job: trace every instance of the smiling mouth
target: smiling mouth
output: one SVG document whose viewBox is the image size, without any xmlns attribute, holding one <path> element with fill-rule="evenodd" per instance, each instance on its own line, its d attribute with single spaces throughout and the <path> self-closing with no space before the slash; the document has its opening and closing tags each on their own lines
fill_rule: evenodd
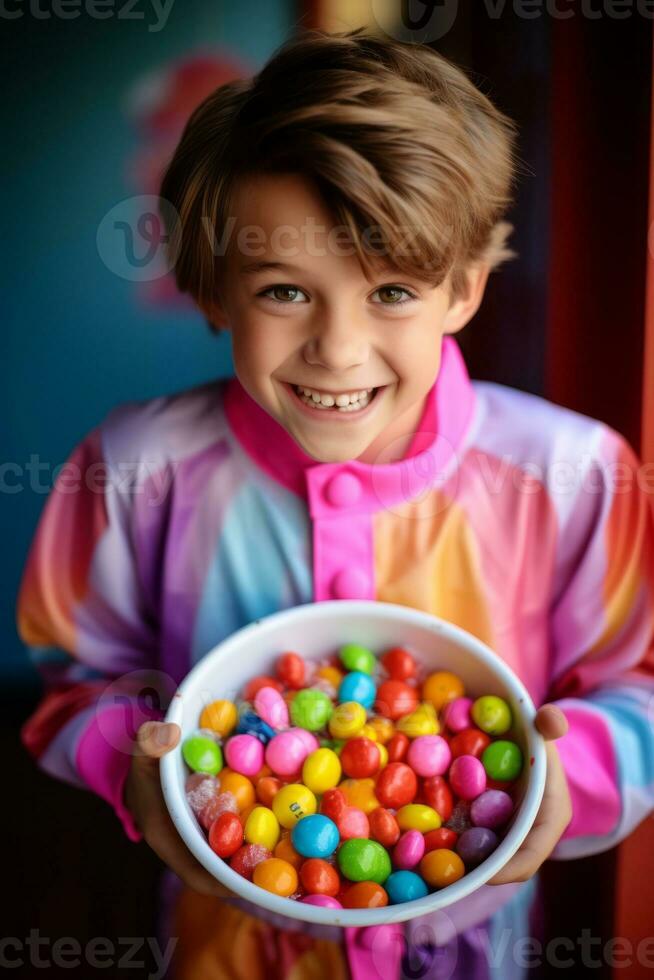
<svg viewBox="0 0 654 980">
<path fill-rule="evenodd" d="M 330 412 L 337 412 L 345 414 L 360 411 L 368 405 L 375 397 L 380 388 L 365 389 L 342 395 L 320 394 L 303 386 L 291 385 L 292 389 L 300 400 L 306 405 L 315 409 Z"/>
</svg>

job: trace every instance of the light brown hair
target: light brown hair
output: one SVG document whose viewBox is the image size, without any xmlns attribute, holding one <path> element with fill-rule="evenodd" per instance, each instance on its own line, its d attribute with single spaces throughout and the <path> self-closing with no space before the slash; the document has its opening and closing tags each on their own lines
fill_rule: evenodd
<svg viewBox="0 0 654 980">
<path fill-rule="evenodd" d="M 452 300 L 466 293 L 465 267 L 474 261 L 487 261 L 492 269 L 515 254 L 505 245 L 512 226 L 501 219 L 511 201 L 516 166 L 514 125 L 473 83 L 463 71 L 429 47 L 368 34 L 363 28 L 338 34 L 308 29 L 284 43 L 255 77 L 223 84 L 193 111 L 163 178 L 160 193 L 177 285 L 206 309 L 220 293 L 223 256 L 215 254 L 208 226 L 219 240 L 230 214 L 230 201 L 237 181 L 252 174 L 298 173 L 312 180 L 339 225 L 344 226 L 366 276 L 379 259 L 378 247 L 371 253 L 370 228 L 377 246 L 383 239 L 383 262 L 437 286 L 450 274 Z"/>
</svg>

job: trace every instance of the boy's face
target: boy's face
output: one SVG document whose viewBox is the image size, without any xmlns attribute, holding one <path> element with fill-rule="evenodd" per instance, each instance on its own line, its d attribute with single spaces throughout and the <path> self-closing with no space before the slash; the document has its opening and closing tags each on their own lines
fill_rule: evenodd
<svg viewBox="0 0 654 980">
<path fill-rule="evenodd" d="M 449 305 L 448 282 L 434 289 L 412 277 L 382 267 L 372 282 L 366 279 L 346 236 L 334 229 L 334 221 L 316 190 L 302 176 L 288 174 L 252 177 L 238 187 L 230 215 L 236 219 L 231 236 L 221 303 L 205 313 L 232 332 L 234 365 L 239 380 L 252 398 L 284 427 L 306 453 L 322 463 L 356 459 L 370 463 L 401 459 L 421 418 L 427 394 L 439 373 L 442 335 L 458 331 L 471 317 L 480 303 L 489 268 L 480 266 L 471 276 L 471 290 L 466 298 Z M 320 394 L 327 407 L 312 407 L 316 400 L 298 393 L 298 385 Z M 346 395 L 373 390 L 344 410 L 338 407 Z M 251 268 L 261 263 L 277 263 L 275 268 Z"/>
</svg>

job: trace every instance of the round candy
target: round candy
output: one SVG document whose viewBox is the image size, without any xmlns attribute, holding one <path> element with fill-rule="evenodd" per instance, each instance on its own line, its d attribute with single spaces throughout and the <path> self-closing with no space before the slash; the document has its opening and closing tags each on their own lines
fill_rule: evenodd
<svg viewBox="0 0 654 980">
<path fill-rule="evenodd" d="M 274 813 L 270 808 L 263 806 L 254 806 L 247 818 L 244 828 L 244 837 L 247 843 L 260 844 L 272 851 L 275 847 L 279 839 L 280 833 L 279 823 Z"/>
<path fill-rule="evenodd" d="M 403 681 L 415 676 L 417 669 L 416 660 L 409 651 L 402 647 L 394 647 L 384 653 L 381 658 L 381 662 L 391 679 Z"/>
<path fill-rule="evenodd" d="M 422 736 L 434 735 L 438 734 L 440 727 L 433 706 L 428 702 L 422 702 L 413 712 L 398 719 L 397 724 L 398 731 L 403 733 L 413 739 Z"/>
<path fill-rule="evenodd" d="M 343 676 L 343 672 L 336 667 L 328 665 L 317 668 L 315 676 L 317 681 L 324 681 L 329 684 L 334 693 L 335 696 Z"/>
<path fill-rule="evenodd" d="M 458 834 L 471 827 L 470 812 L 470 803 L 464 800 L 459 800 L 454 807 L 451 815 L 447 822 L 447 827 L 453 830 Z"/>
<path fill-rule="evenodd" d="M 445 848 L 428 851 L 420 862 L 420 874 L 429 886 L 436 888 L 442 888 L 460 879 L 465 874 L 465 868 L 463 860 L 455 851 Z"/>
<path fill-rule="evenodd" d="M 314 894 L 312 895 L 307 895 L 301 898 L 300 901 L 306 904 L 333 909 L 339 909 L 343 908 L 342 904 L 334 897 L 320 894 Z"/>
<path fill-rule="evenodd" d="M 382 806 L 398 809 L 414 800 L 418 790 L 417 778 L 413 770 L 403 762 L 390 763 L 381 771 L 376 783 L 375 792 L 377 799 Z"/>
<path fill-rule="evenodd" d="M 381 756 L 379 747 L 377 743 L 368 738 L 357 737 L 346 742 L 340 754 L 340 762 L 346 775 L 355 778 L 363 778 L 371 776 L 380 769 Z"/>
<path fill-rule="evenodd" d="M 338 698 L 339 702 L 345 702 L 354 701 L 360 704 L 366 709 L 370 709 L 375 701 L 376 687 L 372 678 L 366 673 L 359 671 L 351 671 L 345 675 L 338 689 Z"/>
<path fill-rule="evenodd" d="M 380 802 L 375 793 L 375 781 L 371 778 L 365 778 L 363 779 L 346 779 L 342 781 L 339 787 L 346 799 L 347 804 L 360 809 L 367 814 L 379 806 Z"/>
<path fill-rule="evenodd" d="M 471 801 L 480 795 L 486 788 L 486 773 L 482 761 L 471 755 L 463 755 L 454 759 L 450 767 L 449 774 L 450 785 L 454 793 L 463 800 Z"/>
<path fill-rule="evenodd" d="M 392 873 L 387 879 L 385 883 L 385 887 L 391 902 L 395 904 L 406 902 L 425 897 L 428 893 L 428 888 L 425 882 L 419 875 L 414 872 L 406 870 L 400 870 Z"/>
<path fill-rule="evenodd" d="M 487 746 L 482 755 L 483 766 L 488 776 L 495 780 L 510 781 L 516 778 L 521 773 L 523 762 L 522 752 L 516 743 L 506 740 L 498 740 Z"/>
<path fill-rule="evenodd" d="M 471 714 L 470 713 L 473 702 L 469 697 L 458 697 L 446 704 L 443 710 L 443 722 L 452 733 L 456 733 L 472 726 Z"/>
<path fill-rule="evenodd" d="M 441 820 L 439 814 L 429 806 L 422 804 L 408 804 L 398 809 L 396 815 L 397 822 L 401 830 L 410 830 L 414 829 L 424 833 L 441 827 Z"/>
<path fill-rule="evenodd" d="M 358 838 L 345 841 L 338 850 L 337 855 L 338 864 L 343 875 L 351 881 L 373 881 L 383 885 L 391 871 L 391 862 L 387 850 L 376 841 Z"/>
<path fill-rule="evenodd" d="M 232 856 L 229 863 L 231 868 L 246 879 L 252 881 L 254 870 L 259 863 L 271 857 L 270 851 L 261 845 L 245 844 L 236 851 Z"/>
<path fill-rule="evenodd" d="M 445 704 L 464 695 L 464 687 L 460 677 L 448 671 L 439 671 L 429 675 L 422 684 L 422 698 L 431 703 L 438 712 Z"/>
<path fill-rule="evenodd" d="M 499 696 L 487 695 L 476 699 L 472 706 L 471 713 L 474 723 L 483 731 L 494 736 L 503 734 L 511 728 L 512 722 L 512 712 L 507 702 Z"/>
<path fill-rule="evenodd" d="M 334 709 L 329 721 L 329 731 L 334 738 L 345 739 L 358 735 L 366 723 L 366 712 L 364 707 L 356 701 L 347 701 L 337 705 Z"/>
<path fill-rule="evenodd" d="M 252 735 L 243 734 L 230 737 L 226 742 L 225 751 L 228 765 L 233 771 L 249 776 L 253 776 L 262 768 L 264 760 L 264 748 L 260 740 Z"/>
<path fill-rule="evenodd" d="M 279 679 L 289 688 L 294 689 L 298 689 L 302 688 L 305 682 L 306 669 L 304 660 L 296 653 L 288 652 L 279 656 L 276 662 L 276 672 Z"/>
<path fill-rule="evenodd" d="M 292 829 L 291 838 L 293 846 L 297 852 L 305 857 L 318 858 L 325 858 L 332 854 L 336 849 L 339 843 L 339 832 L 335 823 L 329 818 L 321 814 L 314 813 L 299 820 Z"/>
<path fill-rule="evenodd" d="M 261 862 L 254 867 L 253 879 L 254 883 L 272 893 L 286 898 L 291 895 L 297 890 L 298 882 L 297 870 L 289 863 L 279 858 L 271 857 Z"/>
<path fill-rule="evenodd" d="M 282 692 L 282 684 L 277 680 L 268 676 L 260 675 L 250 680 L 246 685 L 243 692 L 243 700 L 249 702 L 253 702 L 257 692 L 261 688 L 267 686 L 271 686 Z"/>
<path fill-rule="evenodd" d="M 418 695 L 416 689 L 400 680 L 391 679 L 383 682 L 378 688 L 375 702 L 375 709 L 379 714 L 395 721 L 412 712 L 418 706 Z"/>
<path fill-rule="evenodd" d="M 290 711 L 293 725 L 311 732 L 318 731 L 326 726 L 333 709 L 332 701 L 324 692 L 313 688 L 306 688 L 297 692 L 291 703 Z"/>
<path fill-rule="evenodd" d="M 421 860 L 425 852 L 425 842 L 423 834 L 418 830 L 413 829 L 405 832 L 400 838 L 393 851 L 393 863 L 395 867 L 399 869 L 410 870 L 416 867 Z"/>
<path fill-rule="evenodd" d="M 218 792 L 219 782 L 215 777 L 202 773 L 191 773 L 187 779 L 185 785 L 185 795 L 191 809 L 196 817 L 197 817 Z"/>
<path fill-rule="evenodd" d="M 448 744 L 441 735 L 420 736 L 412 741 L 408 750 L 407 761 L 418 776 L 428 777 L 441 775 L 446 772 L 451 760 L 451 751 Z"/>
<path fill-rule="evenodd" d="M 359 837 L 366 838 L 370 836 L 370 826 L 368 817 L 362 810 L 352 806 L 346 806 L 339 814 L 335 820 L 341 840 L 345 840 Z"/>
<path fill-rule="evenodd" d="M 376 732 L 372 725 L 368 723 L 366 723 L 358 734 L 358 737 L 368 739 L 374 742 L 377 742 Z"/>
<path fill-rule="evenodd" d="M 220 794 L 231 794 L 235 800 L 238 808 L 241 811 L 255 803 L 255 789 L 250 779 L 243 775 L 235 772 L 231 770 L 223 770 L 220 775 Z"/>
<path fill-rule="evenodd" d="M 289 722 L 289 713 L 287 704 L 282 695 L 279 691 L 272 687 L 262 687 L 257 692 L 254 699 L 254 707 L 256 712 L 260 718 L 274 729 L 284 728 L 288 726 Z"/>
<path fill-rule="evenodd" d="M 257 780 L 255 788 L 257 800 L 265 806 L 270 807 L 276 794 L 282 786 L 282 781 L 273 776 L 265 776 Z"/>
<path fill-rule="evenodd" d="M 300 871 L 300 880 L 303 887 L 308 894 L 336 896 L 340 889 L 341 882 L 336 868 L 326 861 L 319 858 L 310 858 L 303 862 Z"/>
<path fill-rule="evenodd" d="M 298 871 L 306 859 L 298 853 L 293 846 L 289 835 L 285 837 L 281 837 L 274 849 L 273 855 L 286 861 L 294 866 Z M 289 833 L 285 829 L 284 833 Z"/>
<path fill-rule="evenodd" d="M 475 867 L 485 860 L 495 849 L 498 843 L 498 837 L 492 830 L 482 827 L 473 827 L 461 833 L 456 845 L 457 852 L 467 867 L 471 868 Z"/>
<path fill-rule="evenodd" d="M 215 794 L 200 812 L 198 816 L 199 821 L 205 830 L 209 830 L 214 821 L 223 813 L 230 812 L 239 815 L 239 809 L 235 796 L 230 792 Z"/>
<path fill-rule="evenodd" d="M 259 739 L 265 745 L 274 737 L 275 733 L 273 728 L 252 711 L 246 711 L 241 716 L 236 727 L 236 733 L 252 735 Z"/>
<path fill-rule="evenodd" d="M 501 826 L 507 822 L 513 811 L 513 802 L 509 794 L 501 790 L 488 789 L 475 799 L 471 805 L 470 814 L 473 825 L 494 829 Z"/>
<path fill-rule="evenodd" d="M 444 776 L 432 776 L 424 780 L 421 789 L 422 801 L 437 811 L 443 822 L 447 821 L 450 817 L 452 813 L 454 803 L 452 793 L 448 783 Z"/>
<path fill-rule="evenodd" d="M 220 857 L 224 859 L 230 857 L 242 846 L 244 837 L 242 824 L 237 814 L 230 812 L 223 812 L 210 826 L 208 839 L 210 847 Z"/>
<path fill-rule="evenodd" d="M 292 828 L 305 817 L 316 813 L 317 804 L 315 795 L 304 785 L 297 783 L 292 783 L 282 787 L 274 797 L 272 807 L 274 813 L 281 826 L 287 828 Z"/>
<path fill-rule="evenodd" d="M 395 816 L 391 811 L 383 807 L 378 807 L 370 813 L 369 818 L 370 836 L 387 848 L 396 844 L 400 836 L 400 829 Z"/>
<path fill-rule="evenodd" d="M 182 747 L 182 753 L 185 763 L 195 772 L 200 772 L 215 775 L 223 768 L 223 754 L 220 746 L 211 736 L 199 733 L 188 736 L 184 741 Z"/>
<path fill-rule="evenodd" d="M 490 737 L 479 729 L 474 727 L 464 729 L 459 732 L 451 739 L 450 746 L 451 751 L 454 758 L 463 755 L 470 755 L 480 758 L 485 748 L 489 745 L 491 741 Z"/>
<path fill-rule="evenodd" d="M 230 734 L 236 725 L 238 720 L 238 714 L 236 706 L 232 701 L 219 699 L 206 706 L 200 716 L 200 728 L 210 729 L 216 732 L 219 736 L 224 737 Z"/>
<path fill-rule="evenodd" d="M 447 827 L 440 827 L 440 828 L 430 831 L 424 835 L 425 849 L 426 852 L 442 848 L 452 849 L 455 845 L 459 835 L 453 830 Z"/>
<path fill-rule="evenodd" d="M 380 884 L 370 881 L 361 881 L 351 885 L 343 892 L 342 899 L 343 907 L 348 908 L 378 908 L 388 906 L 388 896 L 386 891 Z"/>
<path fill-rule="evenodd" d="M 382 716 L 374 716 L 369 720 L 368 724 L 375 732 L 376 741 L 385 746 L 390 741 L 394 734 L 395 730 L 393 723 L 390 719 Z"/>
<path fill-rule="evenodd" d="M 324 792 L 321 799 L 320 808 L 320 812 L 336 822 L 343 811 L 349 804 L 342 790 L 338 788 L 334 788 Z"/>
<path fill-rule="evenodd" d="M 371 650 L 358 644 L 351 643 L 343 646 L 339 652 L 340 659 L 344 667 L 349 671 L 356 671 L 371 675 L 375 665 L 375 657 Z"/>
<path fill-rule="evenodd" d="M 396 732 L 391 738 L 387 745 L 389 762 L 396 762 L 403 761 L 407 753 L 410 742 L 408 736 L 401 732 Z"/>
<path fill-rule="evenodd" d="M 340 757 L 330 748 L 319 748 L 308 755 L 304 761 L 302 771 L 302 779 L 305 785 L 316 794 L 323 794 L 326 790 L 336 787 L 341 777 L 342 767 Z"/>
<path fill-rule="evenodd" d="M 282 777 L 292 777 L 299 771 L 308 755 L 316 746 L 309 748 L 304 737 L 298 729 L 291 729 L 284 732 L 279 733 L 272 738 L 266 747 L 265 758 L 267 764 L 273 772 Z"/>
</svg>

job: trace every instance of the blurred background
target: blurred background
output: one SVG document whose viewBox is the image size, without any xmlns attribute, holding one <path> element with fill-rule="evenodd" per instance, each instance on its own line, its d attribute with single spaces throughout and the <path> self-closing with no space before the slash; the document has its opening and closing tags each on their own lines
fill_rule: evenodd
<svg viewBox="0 0 654 980">
<path fill-rule="evenodd" d="M 16 879 L 4 934 L 23 937 L 33 928 L 48 936 L 152 936 L 158 865 L 144 845 L 132 846 L 103 802 L 40 774 L 18 741 L 18 728 L 39 699 L 38 681 L 15 633 L 14 609 L 21 572 L 36 522 L 60 465 L 75 444 L 117 403 L 175 391 L 233 371 L 227 337 L 214 338 L 199 314 L 176 294 L 164 267 L 156 277 L 139 262 L 154 234 L 151 226 L 140 227 L 141 240 L 130 238 L 129 228 L 143 196 L 157 194 L 159 175 L 191 110 L 219 84 L 257 71 L 279 45 L 301 26 L 343 31 L 361 26 L 428 43 L 470 71 L 475 81 L 519 126 L 522 173 L 511 215 L 517 258 L 492 277 L 483 308 L 459 338 L 472 376 L 516 386 L 603 420 L 623 433 L 646 461 L 654 461 L 654 246 L 652 194 L 652 4 L 594 0 L 556 4 L 459 0 L 414 4 L 397 0 L 176 0 L 103 3 L 17 0 L 0 11 L 8 44 L 4 116 L 5 320 L 0 520 L 7 551 L 2 567 L 1 737 L 12 801 L 5 809 Z M 654 933 L 654 836 L 650 820 L 616 854 L 548 867 L 552 935 L 626 936 L 635 942 Z M 613 971 L 631 980 L 654 972 L 636 964 Z M 612 975 L 610 965 L 589 969 L 576 961 L 573 974 Z M 146 965 L 120 967 L 115 976 L 146 976 Z M 123 245 L 107 231 L 119 222 L 126 228 Z M 88 976 L 88 966 L 52 972 Z M 129 861 L 129 890 L 121 873 Z"/>
</svg>

